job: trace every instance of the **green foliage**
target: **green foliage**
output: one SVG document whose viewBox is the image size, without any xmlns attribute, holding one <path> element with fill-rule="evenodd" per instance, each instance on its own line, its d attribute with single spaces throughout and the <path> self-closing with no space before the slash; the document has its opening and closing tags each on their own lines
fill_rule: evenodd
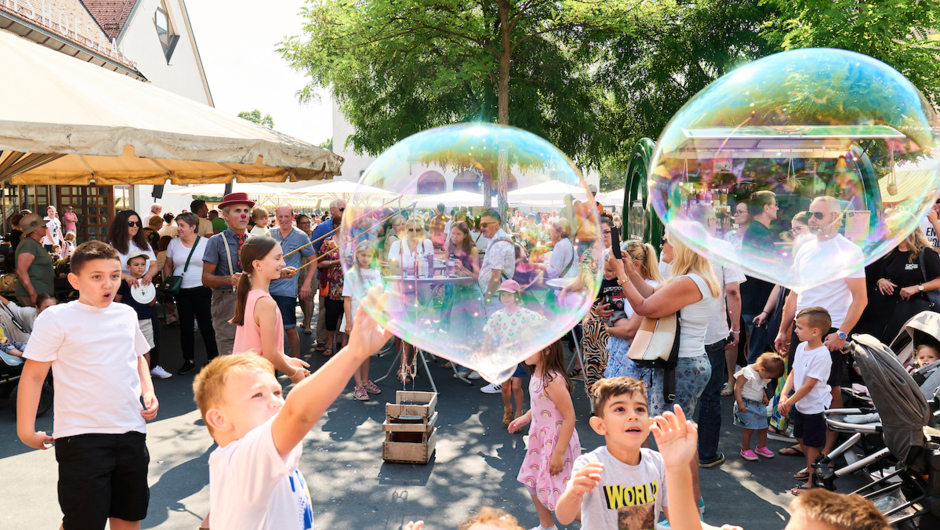
<svg viewBox="0 0 940 530">
<path fill-rule="evenodd" d="M 244 111 L 238 113 L 238 117 L 263 126 L 273 129 L 274 125 L 274 121 L 270 114 L 265 114 L 263 118 L 258 108 L 250 112 Z"/>
<path fill-rule="evenodd" d="M 585 28 L 625 27 L 647 6 L 639 0 L 580 1 L 480 0 L 471 3 L 455 0 L 309 0 L 302 12 L 306 20 L 302 36 L 286 39 L 279 51 L 294 67 L 308 75 L 310 82 L 300 93 L 301 99 L 315 97 L 316 89 L 329 86 L 347 120 L 356 128 L 348 140 L 356 151 L 377 155 L 404 137 L 436 126 L 473 121 L 500 123 L 500 102 L 507 111 L 504 122 L 544 137 L 574 158 L 593 159 L 599 156 L 598 137 L 605 133 L 596 127 L 599 117 L 587 61 L 580 61 Z"/>
<path fill-rule="evenodd" d="M 938 40 L 935 34 L 940 18 L 940 3 L 936 0 L 883 0 L 862 2 L 857 0 L 763 0 L 767 4 L 774 6 L 779 13 L 766 24 L 765 36 L 773 43 L 783 49 L 818 47 L 840 48 L 865 54 L 880 60 L 901 72 L 934 103 L 940 95 L 940 61 L 938 55 Z"/>
<path fill-rule="evenodd" d="M 331 137 L 317 145 L 320 147 L 331 151 L 333 150 L 333 138 Z"/>
</svg>

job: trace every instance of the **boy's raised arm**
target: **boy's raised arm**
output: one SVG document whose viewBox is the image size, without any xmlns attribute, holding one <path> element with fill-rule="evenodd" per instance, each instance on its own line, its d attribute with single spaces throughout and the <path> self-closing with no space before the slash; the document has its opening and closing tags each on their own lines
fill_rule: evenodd
<svg viewBox="0 0 940 530">
<path fill-rule="evenodd" d="M 603 464 L 596 462 L 590 462 L 577 471 L 569 482 L 565 491 L 559 499 L 556 505 L 555 512 L 556 517 L 561 524 L 565 525 L 569 524 L 581 515 L 581 503 L 584 495 L 593 491 L 600 483 Z"/>
<path fill-rule="evenodd" d="M 291 391 L 282 409 L 272 424 L 272 434 L 275 445 L 281 457 L 285 458 L 306 435 L 345 387 L 353 373 L 371 354 L 379 350 L 392 336 L 390 332 L 382 328 L 365 312 L 364 307 L 375 307 L 382 310 L 390 293 L 384 293 L 380 285 L 370 290 L 358 310 L 348 345 L 312 375 L 301 382 Z"/>
</svg>

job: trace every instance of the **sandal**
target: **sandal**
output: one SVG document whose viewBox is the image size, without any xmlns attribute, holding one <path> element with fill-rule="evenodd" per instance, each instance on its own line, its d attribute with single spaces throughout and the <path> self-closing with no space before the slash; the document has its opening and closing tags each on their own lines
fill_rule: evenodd
<svg viewBox="0 0 940 530">
<path fill-rule="evenodd" d="M 581 368 L 575 368 L 569 372 L 569 377 L 572 378 L 576 378 L 582 375 L 583 371 Z"/>
<path fill-rule="evenodd" d="M 398 373 L 398 377 L 399 381 L 403 384 L 406 384 L 411 382 L 411 380 L 404 366 L 402 366 Z"/>
<path fill-rule="evenodd" d="M 720 395 L 723 396 L 728 396 L 732 395 L 734 390 L 732 385 L 730 383 L 725 385 L 725 387 L 721 390 Z"/>
<path fill-rule="evenodd" d="M 794 479 L 799 480 L 807 480 L 810 476 L 809 472 L 808 472 L 804 469 L 794 475 L 793 476 Z"/>
<path fill-rule="evenodd" d="M 803 452 L 797 444 L 796 446 L 792 446 L 783 448 L 777 451 L 779 455 L 786 456 L 804 456 Z"/>
<path fill-rule="evenodd" d="M 806 486 L 804 483 L 804 485 L 800 485 L 789 490 L 790 493 L 795 496 L 799 496 L 800 495 L 804 492 L 812 489 L 814 488 L 810 486 Z"/>
<path fill-rule="evenodd" d="M 325 349 L 321 352 L 324 357 L 331 357 L 334 353 L 332 348 L 323 348 Z"/>
</svg>

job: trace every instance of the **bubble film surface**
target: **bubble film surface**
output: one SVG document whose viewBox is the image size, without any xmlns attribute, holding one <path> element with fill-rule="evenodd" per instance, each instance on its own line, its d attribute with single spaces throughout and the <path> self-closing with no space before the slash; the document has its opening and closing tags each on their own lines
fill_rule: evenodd
<svg viewBox="0 0 940 530">
<path fill-rule="evenodd" d="M 361 301 L 370 286 L 381 283 L 392 296 L 384 308 L 364 307 L 372 316 L 406 343 L 451 360 L 495 382 L 507 379 L 523 359 L 562 337 L 580 321 L 595 300 L 603 267 L 591 267 L 603 259 L 604 238 L 596 204 L 579 171 L 565 155 L 540 137 L 514 128 L 481 124 L 464 124 L 428 130 L 405 139 L 381 155 L 363 174 L 354 195 L 345 206 L 338 242 L 347 293 Z"/>
<path fill-rule="evenodd" d="M 694 97 L 672 119 L 659 139 L 650 167 L 649 190 L 653 207 L 672 235 L 715 262 L 740 268 L 748 275 L 800 291 L 853 273 L 892 249 L 918 227 L 935 201 L 940 183 L 940 165 L 935 158 L 937 118 L 929 103 L 905 77 L 885 64 L 864 55 L 834 49 L 805 49 L 781 53 L 747 64 L 723 76 Z"/>
</svg>

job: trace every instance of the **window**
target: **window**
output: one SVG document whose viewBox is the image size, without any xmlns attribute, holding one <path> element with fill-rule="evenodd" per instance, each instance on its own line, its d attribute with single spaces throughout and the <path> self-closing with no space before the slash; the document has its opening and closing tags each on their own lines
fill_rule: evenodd
<svg viewBox="0 0 940 530">
<path fill-rule="evenodd" d="M 175 30 L 164 1 L 161 0 L 154 14 L 154 22 L 158 37 L 168 64 L 179 40 L 179 36 Z"/>
</svg>

